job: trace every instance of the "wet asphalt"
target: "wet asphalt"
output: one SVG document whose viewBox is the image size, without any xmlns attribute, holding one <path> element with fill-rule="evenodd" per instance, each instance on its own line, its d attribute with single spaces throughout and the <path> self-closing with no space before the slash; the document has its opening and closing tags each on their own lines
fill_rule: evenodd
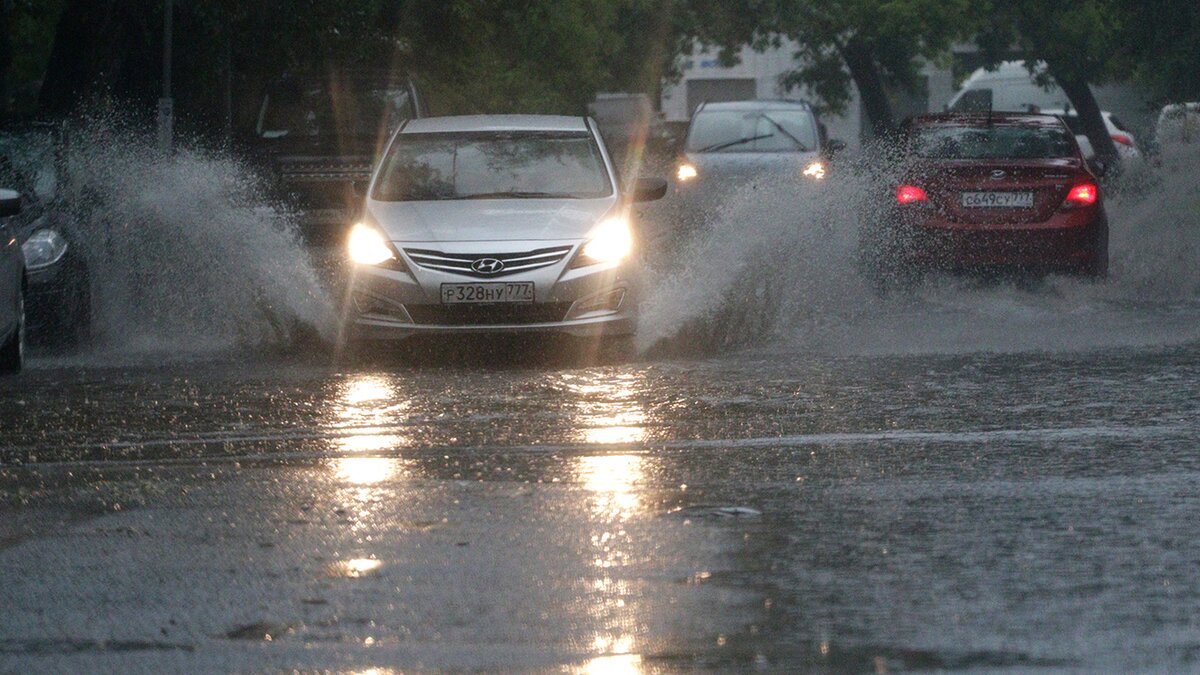
<svg viewBox="0 0 1200 675">
<path fill-rule="evenodd" d="M 662 358 L 604 365 L 522 355 L 497 364 L 378 362 L 336 366 L 297 355 L 124 364 L 38 359 L 27 373 L 0 386 L 0 672 L 404 672 L 427 669 L 609 673 L 702 670 L 785 672 L 1192 672 L 1200 670 L 1200 345 L 1079 352 L 841 357 L 762 349 L 700 358 Z"/>
</svg>

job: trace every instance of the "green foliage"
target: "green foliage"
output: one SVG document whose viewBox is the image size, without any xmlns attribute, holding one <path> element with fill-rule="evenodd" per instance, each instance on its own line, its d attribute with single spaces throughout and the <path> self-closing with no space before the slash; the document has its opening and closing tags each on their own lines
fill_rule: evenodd
<svg viewBox="0 0 1200 675">
<path fill-rule="evenodd" d="M 442 111 L 475 112 L 549 111 L 578 114 L 598 90 L 655 90 L 666 56 L 662 46 L 667 39 L 662 0 L 411 0 L 400 7 L 396 30 L 402 40 L 402 59 L 419 73 L 437 108 Z"/>
<path fill-rule="evenodd" d="M 13 4 L 11 34 L 13 45 L 13 61 L 9 74 L 12 94 L 21 112 L 29 112 L 35 99 L 36 91 L 43 77 L 53 42 L 57 19 L 64 0 L 18 0 Z"/>
<path fill-rule="evenodd" d="M 1125 34 L 1132 56 L 1135 81 L 1145 88 L 1151 99 L 1159 103 L 1191 101 L 1200 101 L 1200 4 L 1194 0 L 1122 0 L 1121 5 L 1129 17 L 1125 25 Z"/>
<path fill-rule="evenodd" d="M 1129 51 L 1129 16 L 1118 0 L 1077 0 L 1067 3 L 1038 0 L 994 0 L 980 6 L 979 11 L 988 13 L 989 20 L 978 33 L 977 42 L 993 63 L 1011 57 L 1014 48 L 1028 64 L 1042 61 L 1052 64 L 1057 76 L 1097 84 L 1128 76 L 1134 66 Z"/>
</svg>

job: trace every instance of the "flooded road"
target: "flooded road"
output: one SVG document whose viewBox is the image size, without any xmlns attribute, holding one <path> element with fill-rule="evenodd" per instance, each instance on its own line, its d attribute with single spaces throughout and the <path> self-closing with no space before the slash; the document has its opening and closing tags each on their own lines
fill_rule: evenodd
<svg viewBox="0 0 1200 675">
<path fill-rule="evenodd" d="M 659 359 L 609 367 L 519 362 L 496 367 L 366 365 L 340 369 L 295 358 L 102 367 L 43 360 L 24 376 L 1 384 L 0 584 L 0 666 L 11 671 L 318 670 L 361 672 L 430 668 L 651 673 L 691 668 L 839 672 L 918 670 L 1195 670 L 1200 508 L 1200 349 L 1191 345 L 1062 353 L 841 356 L 761 349 L 705 359 Z"/>
<path fill-rule="evenodd" d="M 105 137 L 90 140 L 97 194 L 128 195 L 99 209 L 97 342 L 79 355 L 39 355 L 26 374 L 0 382 L 0 672 L 403 672 L 425 669 L 607 673 L 754 669 L 768 672 L 1033 671 L 1189 672 L 1200 669 L 1200 539 L 1200 265 L 1200 167 L 1192 156 L 1111 199 L 1112 277 L 1102 284 L 1057 277 L 1001 282 L 934 278 L 909 293 L 882 297 L 872 292 L 854 265 L 859 227 L 869 226 L 871 182 L 845 174 L 821 186 L 766 184 L 732 194 L 697 218 L 649 213 L 642 231 L 651 270 L 635 362 L 599 366 L 532 345 L 467 348 L 455 356 L 342 364 L 333 345 L 339 298 L 288 227 L 288 213 L 259 203 L 254 177 L 219 157 L 182 153 L 167 162 L 122 155 Z"/>
</svg>

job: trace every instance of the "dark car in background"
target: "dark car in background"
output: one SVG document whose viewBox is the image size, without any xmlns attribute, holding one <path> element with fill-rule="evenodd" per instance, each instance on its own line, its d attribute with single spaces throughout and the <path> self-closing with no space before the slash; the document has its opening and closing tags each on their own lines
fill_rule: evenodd
<svg viewBox="0 0 1200 675">
<path fill-rule="evenodd" d="M 952 113 L 915 117 L 902 127 L 903 170 L 889 188 L 891 205 L 881 222 L 868 223 L 862 236 L 872 278 L 881 283 L 910 278 L 928 270 L 955 271 L 997 269 L 1074 274 L 1102 278 L 1108 270 L 1108 224 L 1097 176 L 1090 171 L 1074 135 L 1061 118 L 1049 115 Z"/>
<path fill-rule="evenodd" d="M 342 238 L 363 198 L 356 191 L 356 184 L 368 182 L 375 161 L 393 132 L 405 121 L 426 115 L 424 103 L 413 80 L 388 72 L 358 71 L 344 73 L 333 71 L 317 76 L 289 75 L 271 84 L 264 93 L 254 127 L 245 139 L 246 147 L 259 169 L 268 176 L 276 198 L 296 211 L 303 236 L 308 243 L 321 244 Z"/>
<path fill-rule="evenodd" d="M 829 158 L 844 146 L 840 141 L 830 140 L 823 125 L 810 104 L 794 101 L 755 100 L 701 104 L 692 117 L 683 151 L 675 170 L 676 184 L 681 191 L 710 190 L 766 175 L 785 176 L 800 180 L 820 181 L 826 177 Z"/>
<path fill-rule="evenodd" d="M 68 187 L 69 177 L 66 154 L 69 137 L 66 125 L 54 123 L 19 123 L 0 127 L 0 188 L 16 191 L 21 197 L 21 213 L 9 218 L 12 235 L 22 244 L 27 280 L 26 312 L 30 341 L 58 347 L 75 346 L 90 337 L 92 322 L 92 284 L 75 205 L 71 203 Z"/>
<path fill-rule="evenodd" d="M 20 243 L 12 224 L 15 217 L 19 216 L 21 208 L 21 196 L 16 191 L 0 188 L 0 374 L 12 374 L 20 371 L 23 366 L 25 338 L 25 310 L 24 306 L 25 284 L 24 261 Z"/>
</svg>

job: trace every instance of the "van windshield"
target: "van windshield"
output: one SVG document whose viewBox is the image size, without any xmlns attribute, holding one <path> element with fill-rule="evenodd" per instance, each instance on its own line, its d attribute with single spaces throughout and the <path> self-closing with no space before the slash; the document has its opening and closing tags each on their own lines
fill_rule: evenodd
<svg viewBox="0 0 1200 675">
<path fill-rule="evenodd" d="M 396 140 L 382 167 L 373 198 L 380 201 L 428 201 L 496 198 L 509 199 L 564 198 L 578 199 L 607 197 L 613 194 L 613 188 L 597 145 L 588 133 L 528 132 L 488 132 L 484 133 L 431 133 L 401 134 Z"/>
<path fill-rule="evenodd" d="M 919 127 L 911 132 L 910 148 L 916 156 L 925 158 L 963 160 L 986 159 L 1038 159 L 1074 157 L 1077 153 L 1077 146 L 1074 138 L 1067 129 L 1039 126 L 995 125 L 991 126 L 945 126 Z"/>
</svg>

